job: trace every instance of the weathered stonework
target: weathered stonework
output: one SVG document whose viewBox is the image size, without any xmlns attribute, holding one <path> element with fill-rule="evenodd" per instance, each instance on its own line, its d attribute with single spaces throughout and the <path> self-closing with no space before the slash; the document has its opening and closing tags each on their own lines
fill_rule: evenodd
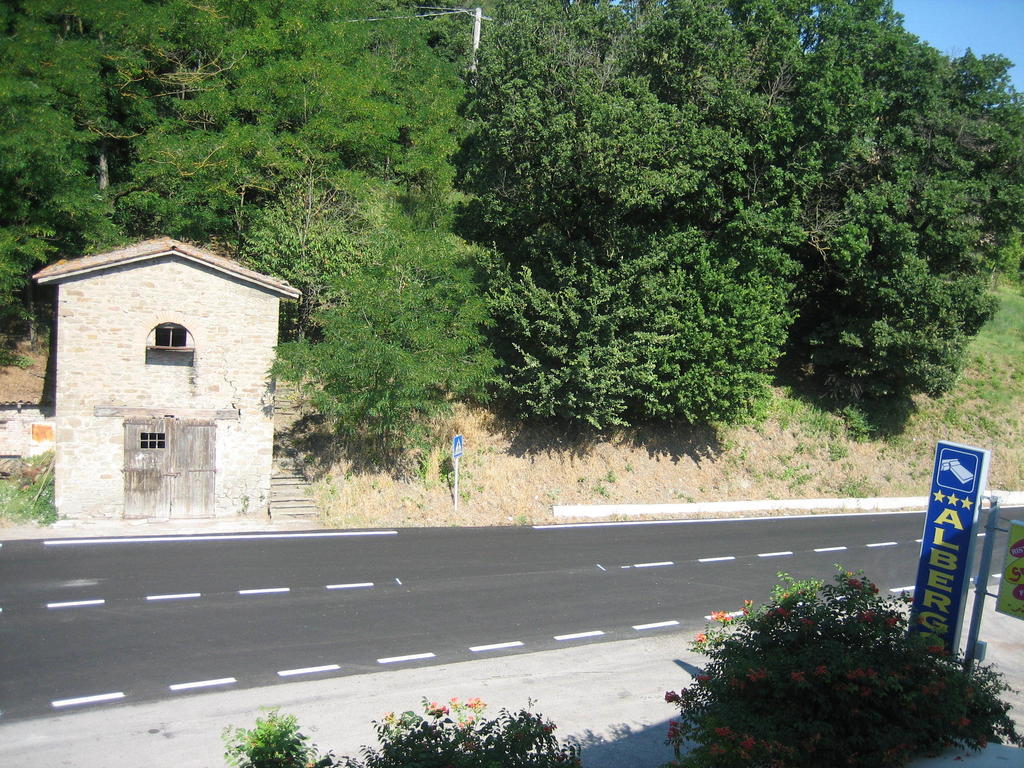
<svg viewBox="0 0 1024 768">
<path fill-rule="evenodd" d="M 55 498 L 60 515 L 72 517 L 121 517 L 125 515 L 125 418 L 141 415 L 212 419 L 216 426 L 215 516 L 224 517 L 265 512 L 269 499 L 273 435 L 273 384 L 269 375 L 277 339 L 280 297 L 294 298 L 298 293 L 288 285 L 245 270 L 203 250 L 163 238 L 107 255 L 81 260 L 87 266 L 76 271 L 74 262 L 47 268 L 37 275 L 41 282 L 58 282 Z M 175 350 L 148 357 L 155 327 L 170 322 L 188 329 L 192 353 Z M 171 508 L 171 516 L 196 516 L 191 510 Z"/>
</svg>

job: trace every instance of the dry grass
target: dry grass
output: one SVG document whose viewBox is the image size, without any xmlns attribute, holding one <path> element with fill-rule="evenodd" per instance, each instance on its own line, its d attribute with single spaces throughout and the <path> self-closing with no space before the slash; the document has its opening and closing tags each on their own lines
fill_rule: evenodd
<svg viewBox="0 0 1024 768">
<path fill-rule="evenodd" d="M 516 525 L 553 522 L 552 505 L 674 502 L 833 497 L 914 496 L 926 494 L 936 440 L 950 440 L 993 449 L 989 488 L 1024 490 L 1024 302 L 1019 293 L 1004 292 L 1001 316 L 976 340 L 969 364 L 956 391 L 934 401 L 923 397 L 879 413 L 835 412 L 786 387 L 778 387 L 768 417 L 760 423 L 717 430 L 675 425 L 626 430 L 602 435 L 518 423 L 479 407 L 459 406 L 448 422 L 436 425 L 436 448 L 421 460 L 414 475 L 398 479 L 387 472 L 359 465 L 343 455 L 321 452 L 316 495 L 326 524 L 339 527 L 359 527 Z M 449 449 L 451 434 L 463 433 L 466 446 L 460 469 L 460 502 L 457 511 L 452 501 Z"/>
</svg>

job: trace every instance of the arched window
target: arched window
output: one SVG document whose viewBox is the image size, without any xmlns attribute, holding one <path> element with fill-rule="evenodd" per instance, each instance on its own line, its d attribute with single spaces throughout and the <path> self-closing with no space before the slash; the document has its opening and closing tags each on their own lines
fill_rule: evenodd
<svg viewBox="0 0 1024 768">
<path fill-rule="evenodd" d="M 185 365 L 190 366 L 194 364 L 194 344 L 192 336 L 184 326 L 174 323 L 161 323 L 151 330 L 147 341 L 146 360 L 147 364 L 168 365 Z"/>
</svg>

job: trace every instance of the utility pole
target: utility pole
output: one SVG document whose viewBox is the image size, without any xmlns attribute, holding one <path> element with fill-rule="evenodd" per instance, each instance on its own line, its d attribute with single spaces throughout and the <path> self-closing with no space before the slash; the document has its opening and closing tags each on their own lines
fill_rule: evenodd
<svg viewBox="0 0 1024 768">
<path fill-rule="evenodd" d="M 479 47 L 480 41 L 482 17 L 482 7 L 476 7 L 473 14 L 474 22 L 473 27 L 472 56 L 471 71 L 475 72 L 477 68 L 477 52 Z"/>
</svg>

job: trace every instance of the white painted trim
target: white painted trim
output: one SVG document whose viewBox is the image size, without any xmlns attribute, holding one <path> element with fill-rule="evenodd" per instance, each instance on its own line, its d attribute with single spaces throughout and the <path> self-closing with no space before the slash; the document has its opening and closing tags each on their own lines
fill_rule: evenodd
<svg viewBox="0 0 1024 768">
<path fill-rule="evenodd" d="M 836 498 L 702 502 L 674 504 L 617 504 L 595 505 L 557 505 L 552 508 L 554 517 L 596 517 L 648 515 L 668 515 L 687 517 L 699 514 L 720 514 L 744 512 L 761 512 L 791 510 L 855 510 L 876 511 L 912 509 L 916 508 L 922 511 L 927 507 L 928 496 L 912 497 Z M 985 496 L 998 495 L 1003 506 L 1024 504 L 1024 491 L 1012 492 L 994 490 L 988 492 Z"/>
</svg>

